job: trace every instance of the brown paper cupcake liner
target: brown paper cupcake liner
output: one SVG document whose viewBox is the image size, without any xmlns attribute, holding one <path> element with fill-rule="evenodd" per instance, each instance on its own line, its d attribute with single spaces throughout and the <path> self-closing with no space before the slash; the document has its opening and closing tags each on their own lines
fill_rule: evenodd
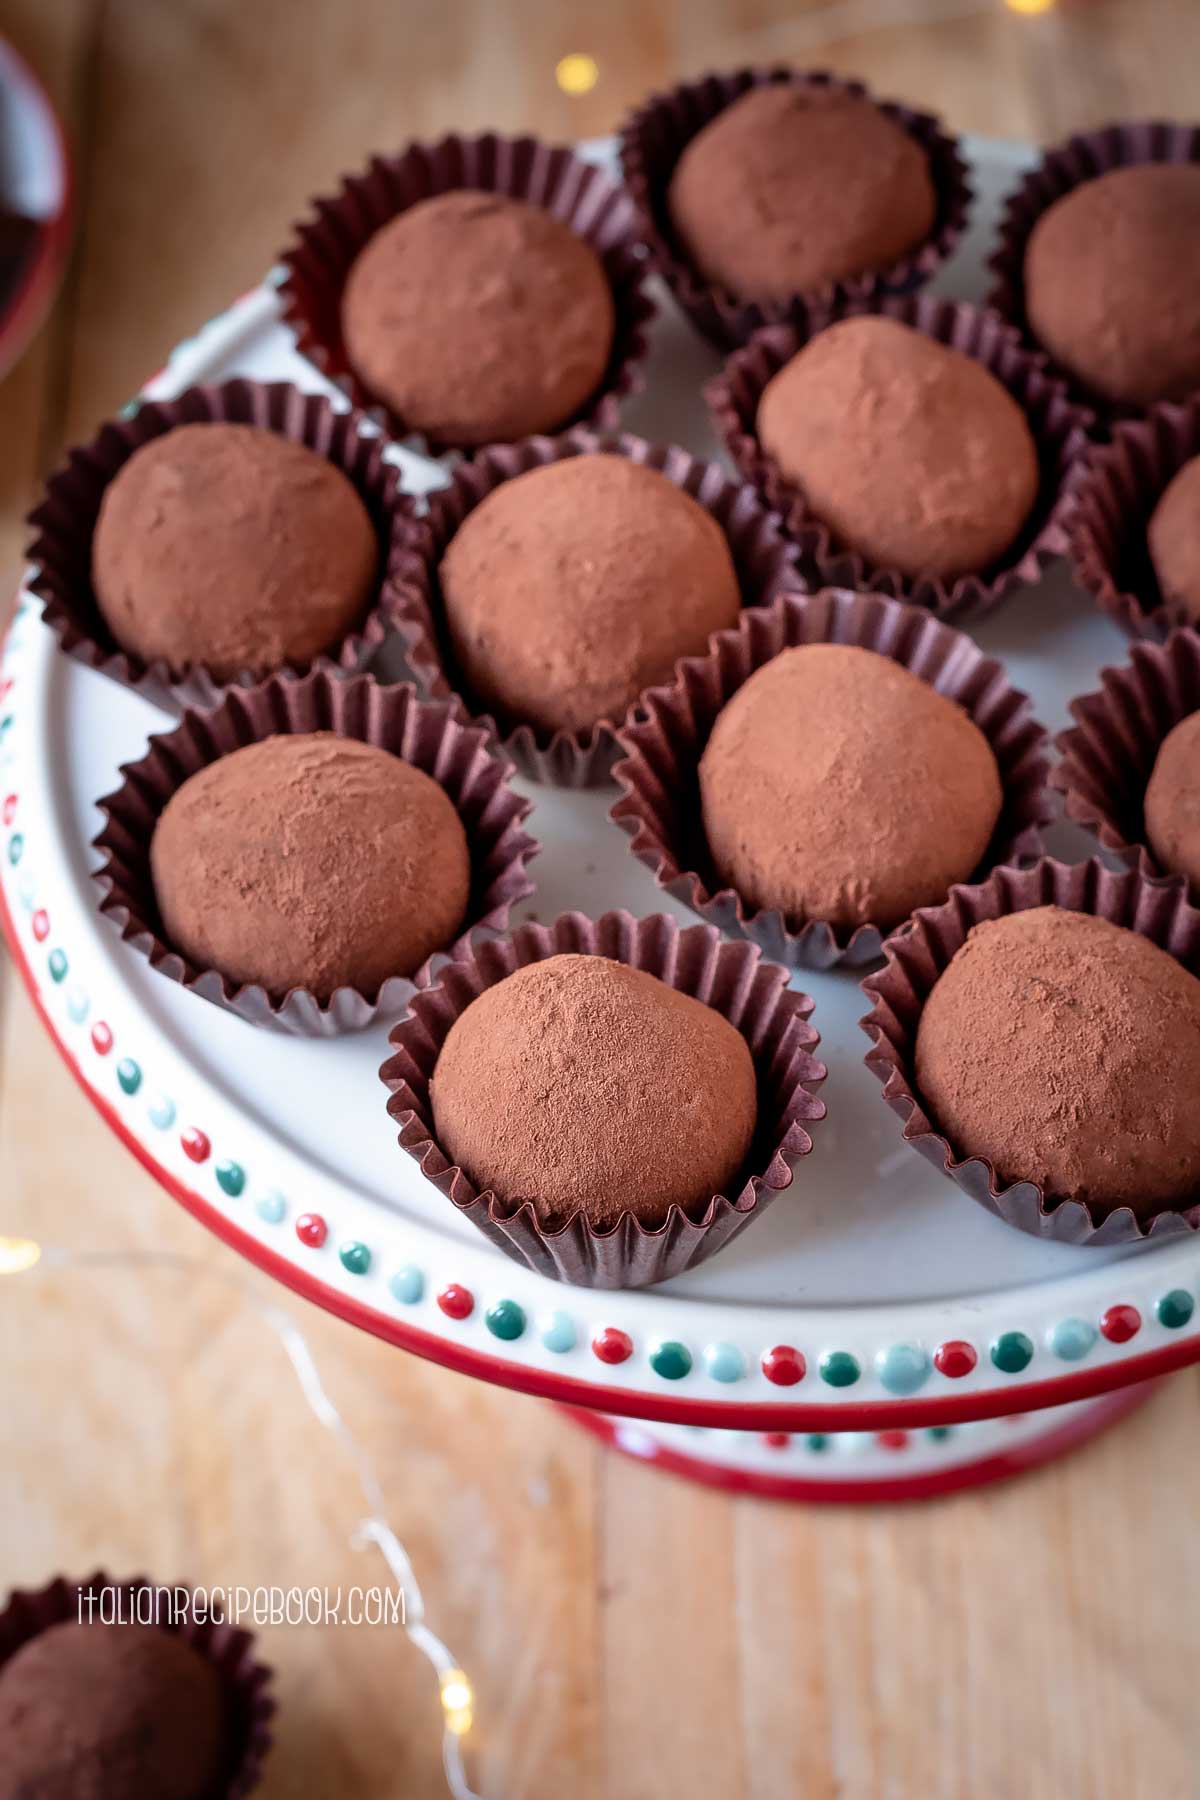
<svg viewBox="0 0 1200 1800">
<path fill-rule="evenodd" d="M 1043 351 L 1029 326 L 1025 303 L 1024 266 L 1026 246 L 1037 221 L 1052 204 L 1072 190 L 1119 167 L 1158 162 L 1200 162 L 1200 127 L 1161 121 L 1119 122 L 1098 130 L 1078 134 L 1044 151 L 1040 165 L 1029 171 L 1004 204 L 998 229 L 998 246 L 987 264 L 994 277 L 987 304 L 1016 327 L 1028 344 Z M 1095 409 L 1101 421 L 1133 415 L 1140 410 L 1118 405 L 1088 391 L 1049 358 L 1051 368 L 1063 376 L 1074 398 Z"/>
<path fill-rule="evenodd" d="M 171 711 L 213 706 L 231 686 L 249 687 L 259 678 L 247 675 L 234 682 L 219 679 L 201 665 L 175 671 L 161 658 L 147 664 L 117 643 L 99 610 L 91 576 L 92 539 L 104 492 L 121 467 L 140 446 L 180 425 L 199 421 L 253 424 L 318 452 L 348 476 L 373 519 L 379 543 L 379 579 L 369 611 L 356 630 L 311 663 L 285 665 L 293 672 L 335 667 L 351 673 L 361 670 L 385 638 L 385 623 L 378 603 L 392 521 L 412 506 L 400 491 L 400 473 L 383 458 L 388 444 L 363 414 L 281 382 L 265 384 L 239 377 L 222 384 L 195 386 L 173 400 L 144 400 L 130 415 L 107 423 L 91 443 L 71 451 L 65 464 L 48 481 L 44 497 L 28 521 L 38 532 L 28 554 L 35 567 L 28 586 L 43 601 L 43 615 L 64 652 Z"/>
<path fill-rule="evenodd" d="M 809 310 L 802 324 L 765 330 L 729 358 L 723 370 L 709 382 L 704 393 L 713 422 L 740 473 L 784 516 L 785 528 L 798 544 L 800 572 L 811 586 L 836 585 L 885 593 L 929 608 L 940 616 L 982 615 L 996 606 L 1015 585 L 1038 581 L 1049 563 L 1067 549 L 1067 528 L 1083 472 L 1092 415 L 1069 399 L 1064 383 L 1045 372 L 1044 360 L 1023 349 L 1013 330 L 984 309 L 931 296 L 917 295 L 897 299 L 851 300 Z M 1003 385 L 1024 411 L 1039 455 L 1039 496 L 1018 538 L 990 569 L 952 579 L 906 575 L 895 569 L 878 567 L 839 543 L 812 512 L 799 486 L 788 481 L 757 440 L 757 408 L 768 381 L 815 335 L 840 319 L 867 314 L 889 317 L 971 357 Z"/>
<path fill-rule="evenodd" d="M 1200 452 L 1200 398 L 1184 404 L 1162 403 L 1139 418 L 1115 423 L 1108 444 L 1093 448 L 1086 461 L 1067 535 L 1075 578 L 1093 597 L 1100 608 L 1131 636 L 1160 641 L 1177 625 L 1193 623 L 1180 608 L 1164 601 L 1150 555 L 1147 538 L 1149 521 L 1162 494 L 1178 470 Z"/>
<path fill-rule="evenodd" d="M 210 1800 L 241 1800 L 260 1784 L 263 1764 L 272 1743 L 271 1720 L 277 1704 L 269 1691 L 274 1671 L 257 1659 L 255 1641 L 251 1633 L 213 1619 L 175 1624 L 165 1619 L 160 1628 L 178 1637 L 213 1667 L 219 1677 L 225 1705 L 228 1760 L 220 1788 Z M 24 1645 L 53 1626 L 80 1619 L 80 1595 L 115 1589 L 128 1617 L 147 1590 L 153 1595 L 165 1586 L 141 1576 L 118 1580 L 101 1569 L 79 1581 L 60 1576 L 40 1590 L 13 1590 L 0 1612 L 0 1668 Z M 155 1601 L 141 1600 L 142 1607 L 152 1607 L 157 1619 L 163 1608 Z"/>
<path fill-rule="evenodd" d="M 1051 784 L 1063 793 L 1066 816 L 1095 834 L 1100 844 L 1150 880 L 1179 881 L 1179 876 L 1160 863 L 1147 844 L 1144 815 L 1145 792 L 1161 745 L 1173 727 L 1200 709 L 1200 634 L 1179 629 L 1162 644 L 1133 644 L 1128 664 L 1102 670 L 1100 691 L 1073 700 L 1069 706 L 1076 725 L 1055 737 L 1062 758 L 1052 771 Z"/>
<path fill-rule="evenodd" d="M 646 696 L 646 719 L 626 726 L 618 736 L 623 756 L 612 772 L 623 793 L 609 814 L 632 838 L 631 852 L 652 871 L 660 887 L 721 930 L 751 939 L 769 957 L 790 967 L 860 966 L 879 957 L 885 933 L 869 922 L 848 930 L 820 920 L 797 921 L 777 910 L 753 910 L 713 871 L 701 820 L 697 767 L 718 714 L 752 673 L 787 648 L 810 643 L 852 644 L 889 657 L 962 707 L 987 738 L 996 759 L 1003 787 L 1002 811 L 980 869 L 1042 853 L 1041 827 L 1054 815 L 1047 784 L 1046 731 L 1032 719 L 1028 697 L 1011 687 L 1001 664 L 986 656 L 968 636 L 933 619 L 927 612 L 882 596 L 827 589 L 809 597 L 782 597 L 772 608 L 745 614 L 737 628 L 718 635 L 711 657 L 684 661 L 673 685 L 656 688 Z"/>
<path fill-rule="evenodd" d="M 450 540 L 470 512 L 498 485 L 536 467 L 599 451 L 617 454 L 661 472 L 698 502 L 718 522 L 729 544 L 745 608 L 769 605 L 780 592 L 804 590 L 795 568 L 795 549 L 782 533 L 780 522 L 749 489 L 733 480 L 718 464 L 700 461 L 676 446 L 655 446 L 627 434 L 608 438 L 578 431 L 557 438 L 535 437 L 515 446 L 493 446 L 456 468 L 449 487 L 431 495 L 428 515 L 398 520 L 390 557 L 386 599 L 389 621 L 404 643 L 410 667 L 421 690 L 441 698 L 457 691 L 458 678 L 443 627 L 437 568 Z M 570 787 L 595 786 L 607 780 L 615 752 L 615 734 L 621 721 L 601 720 L 587 732 L 541 732 L 526 724 L 494 720 L 489 713 L 476 715 L 494 733 L 522 773 L 541 783 Z M 475 704 L 467 694 L 458 696 L 467 713 L 475 716 Z"/>
<path fill-rule="evenodd" d="M 1126 1206 L 1099 1220 L 1082 1202 L 1064 1201 L 1048 1206 L 1042 1189 L 1031 1180 L 1005 1184 L 986 1158 L 962 1158 L 930 1119 L 916 1090 L 913 1061 L 919 1016 L 931 990 L 975 923 L 1049 904 L 1101 917 L 1149 938 L 1195 973 L 1200 972 L 1200 913 L 1188 903 L 1184 883 L 1151 882 L 1135 870 L 1112 871 L 1097 859 L 1070 865 L 1046 857 L 1029 869 L 1000 868 L 981 886 L 956 886 L 944 906 L 917 911 L 909 927 L 891 936 L 884 947 L 886 965 L 861 983 L 872 1009 L 859 1023 L 875 1045 L 864 1060 L 883 1085 L 884 1100 L 904 1122 L 903 1138 L 989 1212 L 1027 1233 L 1063 1243 L 1104 1246 L 1165 1238 L 1198 1229 L 1200 1206 L 1157 1213 L 1142 1224 Z"/>
<path fill-rule="evenodd" d="M 761 960 L 754 946 L 724 942 L 712 927 L 682 926 L 663 914 L 638 920 L 623 910 L 592 920 L 580 913 L 563 914 L 552 925 L 522 924 L 510 936 L 479 946 L 471 960 L 446 966 L 437 985 L 417 996 L 389 1039 L 394 1052 L 379 1073 L 392 1094 L 387 1110 L 400 1128 L 399 1142 L 439 1191 L 492 1242 L 524 1266 L 554 1279 L 592 1288 L 631 1288 L 652 1285 L 691 1268 L 721 1249 L 794 1182 L 792 1164 L 813 1148 L 809 1128 L 826 1115 L 824 1104 L 814 1096 L 827 1071 L 811 1054 L 820 1038 L 808 1021 L 812 999 L 787 987 L 788 972 Z M 721 1012 L 742 1034 L 752 1053 L 758 1080 L 759 1120 L 744 1183 L 733 1197 L 716 1196 L 694 1217 L 673 1205 L 662 1227 L 647 1229 L 629 1212 L 606 1234 L 593 1229 L 581 1212 L 553 1233 L 541 1229 L 530 1201 L 508 1210 L 492 1191 L 478 1192 L 461 1169 L 450 1164 L 435 1140 L 429 1082 L 450 1027 L 478 995 L 522 967 L 560 953 L 600 955 L 645 971 Z"/>
<path fill-rule="evenodd" d="M 703 278 L 679 246 L 667 212 L 666 197 L 670 178 L 686 144 L 712 119 L 752 87 L 785 82 L 875 101 L 862 83 L 843 79 L 829 72 L 772 67 L 709 75 L 648 99 L 625 121 L 620 140 L 624 180 L 637 206 L 656 267 L 670 287 L 677 302 L 699 332 L 723 349 L 743 344 L 764 325 L 802 325 L 811 304 L 842 298 L 910 292 L 927 282 L 951 253 L 964 229 L 973 195 L 957 141 L 946 135 L 936 117 L 895 102 L 875 102 L 883 112 L 917 141 L 927 154 L 937 199 L 935 224 L 931 236 L 904 257 L 884 269 L 830 283 L 815 292 L 782 302 L 745 302 Z"/>
<path fill-rule="evenodd" d="M 364 173 L 345 177 L 337 193 L 311 202 L 314 216 L 295 225 L 295 240 L 282 255 L 284 318 L 295 334 L 299 351 L 373 417 L 420 448 L 449 449 L 453 444 L 431 445 L 358 380 L 347 359 L 340 320 L 341 297 L 351 265 L 370 237 L 399 213 L 436 194 L 462 189 L 492 192 L 539 205 L 582 237 L 600 257 L 612 288 L 617 320 L 609 363 L 600 388 L 584 407 L 555 429 L 581 422 L 606 430 L 616 428 L 621 402 L 644 386 L 640 367 L 648 348 L 647 327 L 658 310 L 644 288 L 649 264 L 629 194 L 570 149 L 552 147 L 530 136 L 510 138 L 490 133 L 473 138 L 452 134 L 433 144 L 414 143 L 396 156 L 374 157 Z"/>
<path fill-rule="evenodd" d="M 338 678 L 318 672 L 302 680 L 273 678 L 254 690 L 232 690 L 214 712 L 186 712 L 175 730 L 150 739 L 145 756 L 122 767 L 123 786 L 97 803 L 107 822 L 94 844 L 104 857 L 94 876 L 105 892 L 100 909 L 115 920 L 123 936 L 161 974 L 256 1025 L 274 1025 L 299 1035 L 330 1036 L 367 1027 L 384 1014 L 394 1015 L 448 958 L 467 956 L 477 933 L 503 931 L 514 903 L 535 891 L 526 866 L 540 846 L 520 828 L 532 805 L 510 789 L 511 765 L 496 752 L 485 731 L 464 723 L 447 705 L 419 700 L 410 684 L 382 686 L 369 676 Z M 455 805 L 468 835 L 472 874 L 466 924 L 452 944 L 431 956 L 411 978 L 390 977 L 375 994 L 340 988 L 326 1002 L 299 986 L 277 1000 L 258 985 L 239 985 L 212 968 L 200 969 L 164 941 L 148 859 L 155 823 L 170 797 L 193 773 L 228 753 L 271 736 L 328 730 L 393 752 L 437 780 Z"/>
</svg>

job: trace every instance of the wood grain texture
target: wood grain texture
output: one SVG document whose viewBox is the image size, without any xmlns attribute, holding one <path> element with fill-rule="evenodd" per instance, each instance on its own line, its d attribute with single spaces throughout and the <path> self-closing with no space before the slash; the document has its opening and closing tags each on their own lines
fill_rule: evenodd
<svg viewBox="0 0 1200 1800">
<path fill-rule="evenodd" d="M 1197 1373 L 1176 1377 L 1142 1413 L 1071 1460 L 1005 1488 L 920 1507 L 842 1513 L 730 1501 L 611 1457 L 545 1405 L 496 1392 L 408 1358 L 292 1300 L 333 1394 L 377 1461 L 393 1518 L 423 1579 L 432 1616 L 477 1682 L 476 1784 L 496 1800 L 986 1800 L 1188 1800 L 1198 1792 L 1197 1657 Z M 51 324 L 0 393 L 0 575 L 12 591 L 32 488 L 64 443 L 113 410 L 194 324 L 259 277 L 306 199 L 374 148 L 457 127 L 531 128 L 560 139 L 608 130 L 645 91 L 710 67 L 766 59 L 812 60 L 820 8 L 777 0 L 366 0 L 343 6 L 308 0 L 4 0 L 0 23 L 37 63 L 69 118 L 80 161 L 82 226 L 75 265 Z M 11 977 L 4 985 L 0 1069 L 0 1227 L 67 1244 L 168 1251 L 193 1260 L 190 1271 L 39 1275 L 5 1289 L 0 1315 L 0 1588 L 97 1563 L 208 1583 L 347 1586 L 379 1579 L 381 1565 L 348 1545 L 360 1504 L 351 1473 L 305 1410 L 278 1345 L 247 1302 L 281 1296 L 185 1217 L 112 1140 L 75 1089 Z M 1200 12 L 1192 0 L 1078 0 L 1039 20 L 1017 20 L 1000 8 L 936 25 L 856 29 L 814 59 L 941 110 L 957 128 L 1048 139 L 1117 115 L 1199 112 Z M 265 1632 L 283 1707 L 264 1800 L 443 1795 L 433 1680 L 399 1632 L 304 1628 Z M 554 87 L 554 62 L 580 48 L 598 58 L 601 82 L 578 102 Z"/>
</svg>

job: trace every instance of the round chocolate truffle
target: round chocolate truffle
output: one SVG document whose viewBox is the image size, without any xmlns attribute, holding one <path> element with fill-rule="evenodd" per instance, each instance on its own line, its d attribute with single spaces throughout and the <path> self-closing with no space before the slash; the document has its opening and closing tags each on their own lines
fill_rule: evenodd
<svg viewBox="0 0 1200 1800">
<path fill-rule="evenodd" d="M 563 426 L 584 407 L 602 383 L 613 344 L 615 317 L 611 287 L 600 259 L 585 240 L 540 207 L 492 193 L 461 190 L 437 195 L 404 211 L 372 236 L 350 269 L 342 299 L 341 316 L 346 355 L 362 383 L 396 412 L 406 428 L 447 446 L 510 441 Z"/>
<path fill-rule="evenodd" d="M 1200 711 L 1185 718 L 1169 732 L 1159 749 L 1144 797 L 1144 817 L 1148 841 L 1161 866 L 1170 872 L 1184 874 L 1200 891 Z"/>
<path fill-rule="evenodd" d="M 752 88 L 706 124 L 686 146 L 672 175 L 667 198 L 669 217 L 686 254 L 704 278 L 744 300 L 783 301 L 832 281 L 887 267 L 929 237 L 935 221 L 936 199 L 927 156 L 918 142 L 870 100 L 797 84 L 775 83 Z"/>
<path fill-rule="evenodd" d="M 585 731 L 601 719 L 620 721 L 644 689 L 669 677 L 679 657 L 705 652 L 710 634 L 737 622 L 741 602 L 737 576 L 722 528 L 695 500 L 660 472 L 620 456 L 591 453 L 538 467 L 498 486 L 466 517 L 441 559 L 440 582 L 451 645 L 464 680 L 480 703 L 511 721 L 524 721 L 544 730 Z"/>
<path fill-rule="evenodd" d="M 556 1230 L 578 1212 L 603 1232 L 629 1211 L 647 1228 L 663 1224 L 672 1205 L 697 1218 L 715 1195 L 733 1197 L 756 1127 L 756 1076 L 747 1042 L 721 1014 L 648 974 L 598 955 L 562 954 L 526 966 L 481 994 L 455 1021 L 442 1047 L 430 1085 L 437 1143 L 481 1192 L 491 1190 L 507 1208 L 530 1200 L 543 1229 Z"/>
<path fill-rule="evenodd" d="M 463 924 L 472 876 L 466 834 L 453 804 L 437 781 L 395 755 L 356 740 L 320 732 L 269 738 L 217 759 L 189 778 L 170 798 L 157 823 L 149 850 L 154 889 L 167 941 L 200 969 L 214 968 L 237 984 L 258 984 L 277 997 L 302 988 L 324 1001 L 343 986 L 372 997 L 387 977 L 412 975 L 431 953 L 448 945 Z"/>
<path fill-rule="evenodd" d="M 1026 246 L 1024 265 L 1025 310 L 1030 330 L 1043 347 L 1086 388 L 1107 401 L 1140 407 L 1162 399 L 1181 399 L 1200 384 L 1200 164 L 1145 164 L 1115 169 L 1068 192 L 1039 217 Z"/>
<path fill-rule="evenodd" d="M 179 1637 L 151 1626 L 69 1622 L 53 1626 L 26 1642 L 0 1669 L 0 1800 L 105 1800 L 137 1796 L 137 1800 L 209 1800 L 226 1766 L 226 1727 L 220 1681 L 214 1667 Z"/>
<path fill-rule="evenodd" d="M 837 322 L 808 342 L 767 384 L 757 409 L 759 441 L 787 479 L 799 485 L 811 510 L 841 544 L 877 565 L 910 576 L 952 577 L 986 570 L 1015 542 L 1031 510 L 1039 489 L 1038 453 L 1024 412 L 999 381 L 974 360 L 892 319 L 863 315 Z"/>
<path fill-rule="evenodd" d="M 1048 1202 L 1081 1200 L 1101 1215 L 1127 1205 L 1141 1218 L 1194 1203 L 1200 1195 L 1200 982 L 1151 940 L 1099 918 L 1048 905 L 975 925 L 933 988 L 920 1016 L 916 1046 L 916 1080 L 927 1109 L 959 1158 L 985 1157 L 1005 1184 L 1025 1179 L 1041 1186 Z"/>
<path fill-rule="evenodd" d="M 888 657 L 857 647 L 820 643 L 786 650 L 752 674 L 718 715 L 698 768 L 703 825 L 715 870 L 750 909 L 777 909 L 794 921 L 821 920 L 845 929 L 869 922 L 888 930 L 971 875 L 983 858 L 1003 804 L 1000 775 L 988 740 L 962 709 Z"/>
<path fill-rule="evenodd" d="M 1147 534 L 1150 555 L 1164 603 L 1194 623 L 1200 621 L 1200 456 L 1192 458 L 1180 468 L 1162 494 L 1151 517 Z"/>
<path fill-rule="evenodd" d="M 221 680 L 268 673 L 286 663 L 305 663 L 334 647 L 360 622 L 372 598 L 380 556 L 373 523 L 345 473 L 305 446 L 254 426 L 214 422 L 182 425 L 142 445 L 119 470 L 103 498 L 92 542 L 92 576 L 98 607 L 118 644 L 147 663 L 162 658 L 176 674 L 201 664 Z"/>
</svg>

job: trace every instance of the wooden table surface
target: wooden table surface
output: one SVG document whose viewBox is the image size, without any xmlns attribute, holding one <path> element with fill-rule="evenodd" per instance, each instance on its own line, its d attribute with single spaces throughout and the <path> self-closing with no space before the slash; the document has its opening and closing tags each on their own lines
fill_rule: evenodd
<svg viewBox="0 0 1200 1800">
<path fill-rule="evenodd" d="M 393 1520 L 414 1556 L 433 1617 L 476 1681 L 475 1783 L 492 1800 L 815 1800 L 1187 1798 L 1200 1792 L 1195 1670 L 1200 1657 L 1197 1372 L 1175 1377 L 1137 1416 L 1069 1461 L 1002 1488 L 922 1506 L 854 1512 L 732 1501 L 615 1458 L 542 1403 L 500 1393 L 403 1355 L 292 1300 L 333 1393 L 380 1468 Z M 704 69 L 770 59 L 818 60 L 943 113 L 954 127 L 1045 140 L 1122 115 L 1200 115 L 1200 9 L 1195 0 L 1077 0 L 1039 18 L 1016 18 L 1001 3 L 927 27 L 871 24 L 900 7 L 847 6 L 859 33 L 824 42 L 832 23 L 792 0 L 359 0 L 1 0 L 0 26 L 39 68 L 66 116 L 78 156 L 80 231 L 73 267 L 52 320 L 0 392 L 0 555 L 4 592 L 15 586 L 30 496 L 62 448 L 120 405 L 182 334 L 256 279 L 306 197 L 372 150 L 452 127 L 530 128 L 559 139 L 607 131 L 643 91 Z M 239 1296 L 212 1276 L 117 1272 L 40 1275 L 5 1287 L 0 1318 L 0 1589 L 97 1564 L 214 1584 L 351 1585 L 380 1579 L 379 1565 L 348 1546 L 359 1503 L 350 1471 L 304 1408 L 278 1345 Z M 77 1091 L 0 960 L 0 1228 L 66 1244 L 179 1251 L 267 1296 L 275 1291 L 183 1215 L 114 1141 Z M 429 1669 L 399 1631 L 301 1628 L 265 1632 L 282 1708 L 263 1800 L 441 1796 L 437 1698 Z M 554 64 L 575 49 L 595 56 L 601 80 L 580 100 L 557 91 Z"/>
</svg>

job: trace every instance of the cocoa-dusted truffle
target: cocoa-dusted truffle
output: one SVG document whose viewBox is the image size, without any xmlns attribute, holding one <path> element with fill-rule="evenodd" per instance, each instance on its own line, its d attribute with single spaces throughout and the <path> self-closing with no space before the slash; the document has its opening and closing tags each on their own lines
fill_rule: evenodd
<svg viewBox="0 0 1200 1800">
<path fill-rule="evenodd" d="M 935 985 L 920 1016 L 916 1047 L 916 1080 L 927 1109 L 959 1158 L 985 1157 L 1005 1184 L 1024 1179 L 1040 1185 L 1049 1203 L 1067 1199 L 1085 1202 L 1100 1216 L 1127 1204 L 1141 1219 L 1200 1199 L 1200 982 L 1150 940 L 1105 920 L 1055 907 L 1041 907 L 976 925 Z"/>
<path fill-rule="evenodd" d="M 718 715 L 698 769 L 703 824 L 715 870 L 750 909 L 780 909 L 790 921 L 824 920 L 844 928 L 870 922 L 885 930 L 899 924 L 916 908 L 943 899 L 951 883 L 968 878 L 980 863 L 1001 811 L 1002 791 L 998 766 L 985 736 L 963 710 L 893 660 L 853 645 L 811 644 L 784 651 L 755 672 Z"/>
<path fill-rule="evenodd" d="M 1068 192 L 1041 215 L 1030 236 L 1024 258 L 1025 309 L 1029 327 L 1042 346 L 1085 387 L 1107 401 L 1138 407 L 1163 399 L 1181 399 L 1200 383 L 1200 164 L 1145 164 L 1115 169 Z"/>
<path fill-rule="evenodd" d="M 760 442 L 786 478 L 800 486 L 811 510 L 840 543 L 876 565 L 910 576 L 952 577 L 988 569 L 1018 537 L 1038 494 L 1038 453 L 1024 413 L 1004 387 L 981 364 L 893 319 L 865 315 L 839 321 L 809 341 L 767 384 L 758 407 Z"/>
<path fill-rule="evenodd" d="M 69 1622 L 53 1626 L 28 1640 L 0 1669 L 0 1800 L 211 1800 L 226 1762 L 226 1724 L 219 1678 L 212 1665 L 179 1637 L 151 1626 Z"/>
<path fill-rule="evenodd" d="M 117 643 L 147 663 L 162 658 L 174 674 L 202 664 L 221 680 L 266 673 L 286 663 L 304 663 L 335 647 L 360 621 L 371 601 L 380 556 L 375 531 L 363 502 L 345 474 L 313 450 L 255 426 L 215 422 L 182 425 L 142 445 L 120 469 L 104 495 L 93 539 L 92 574 L 98 606 Z"/>
<path fill-rule="evenodd" d="M 464 919 L 470 888 L 470 860 L 464 827 L 446 792 L 426 773 L 377 747 L 326 732 L 269 738 L 213 761 L 184 782 L 166 805 L 154 831 L 150 855 L 155 894 L 168 942 L 200 969 L 215 968 L 235 983 L 256 983 L 276 997 L 300 987 L 325 1000 L 341 986 L 372 996 L 387 977 L 412 975 L 431 953 L 450 944 Z"/>
<path fill-rule="evenodd" d="M 426 199 L 400 214 L 372 236 L 350 269 L 342 299 L 342 329 L 348 360 L 363 384 L 395 411 L 406 427 L 446 445 L 477 445 L 551 431 L 569 422 L 600 387 L 612 347 L 615 319 L 612 291 L 601 260 L 582 238 L 542 208 L 497 194 L 460 190 Z"/>
<path fill-rule="evenodd" d="M 1193 622 L 1200 621 L 1200 456 L 1192 458 L 1180 468 L 1162 494 L 1151 517 L 1147 533 L 1150 555 L 1164 602 Z"/>
<path fill-rule="evenodd" d="M 686 145 L 669 184 L 668 211 L 681 246 L 702 276 L 744 300 L 782 301 L 835 280 L 886 267 L 927 239 L 935 222 L 936 200 L 926 152 L 903 128 L 869 100 L 798 84 L 776 83 L 753 88 L 718 114 Z"/>
<path fill-rule="evenodd" d="M 619 722 L 644 688 L 668 678 L 680 656 L 705 652 L 710 634 L 737 622 L 741 595 L 728 544 L 719 525 L 697 502 L 660 472 L 615 454 L 587 454 L 540 466 L 498 486 L 472 511 L 452 538 L 439 569 L 450 643 L 466 684 L 479 702 L 511 721 L 524 721 L 544 730 L 584 731 L 603 718 Z"/>
<path fill-rule="evenodd" d="M 1185 718 L 1172 729 L 1161 744 L 1144 797 L 1144 817 L 1148 841 L 1159 863 L 1168 871 L 1184 874 L 1200 890 L 1200 711 Z"/>
<path fill-rule="evenodd" d="M 519 970 L 479 996 L 457 1019 L 442 1046 L 430 1087 L 437 1142 L 480 1191 L 492 1190 L 506 1208 L 531 1200 L 542 1228 L 556 1230 L 580 1210 L 595 1228 L 607 1230 L 628 1210 L 646 1227 L 660 1226 L 674 1205 L 696 1218 L 716 1194 L 730 1195 L 748 1153 L 756 1125 L 756 1077 L 747 1042 L 721 1014 L 646 973 L 599 956 L 560 954 Z"/>
</svg>

